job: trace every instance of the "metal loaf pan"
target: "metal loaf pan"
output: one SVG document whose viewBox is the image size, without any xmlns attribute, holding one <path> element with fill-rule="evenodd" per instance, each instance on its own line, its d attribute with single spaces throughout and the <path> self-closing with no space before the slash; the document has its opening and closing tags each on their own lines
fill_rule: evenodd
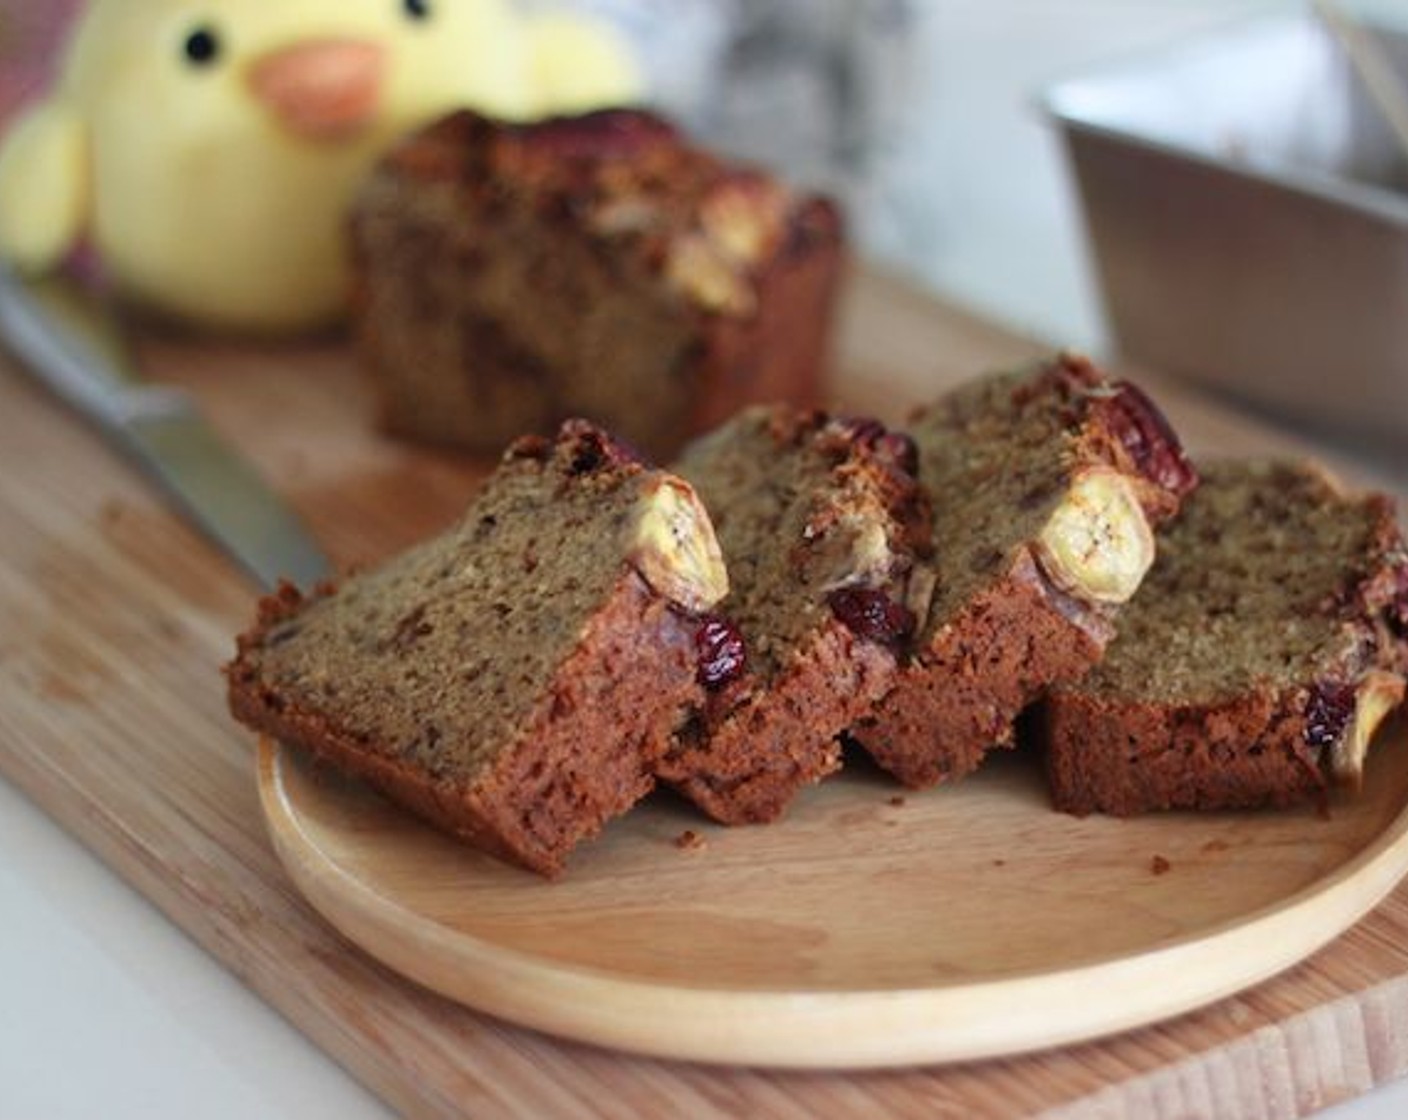
<svg viewBox="0 0 1408 1120">
<path fill-rule="evenodd" d="M 1045 92 L 1044 106 L 1060 127 L 1074 168 L 1114 341 L 1125 356 L 1208 383 L 1284 414 L 1338 429 L 1393 438 L 1408 436 L 1408 160 L 1330 29 L 1308 16 L 1257 20 L 1101 72 L 1066 80 Z M 1399 73 L 1408 74 L 1408 35 L 1369 27 Z"/>
</svg>

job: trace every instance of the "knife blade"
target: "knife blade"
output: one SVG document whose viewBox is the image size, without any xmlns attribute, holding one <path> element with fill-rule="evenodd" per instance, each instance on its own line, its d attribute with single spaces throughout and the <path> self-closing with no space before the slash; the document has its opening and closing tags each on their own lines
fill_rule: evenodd
<svg viewBox="0 0 1408 1120">
<path fill-rule="evenodd" d="M 302 523 L 254 470 L 210 430 L 188 393 L 144 380 L 128 348 L 115 312 L 97 295 L 66 276 L 23 277 L 0 264 L 0 337 L 36 378 L 93 423 L 156 483 L 168 499 L 263 587 L 271 588 L 283 577 L 305 589 L 329 573 L 329 563 Z"/>
</svg>

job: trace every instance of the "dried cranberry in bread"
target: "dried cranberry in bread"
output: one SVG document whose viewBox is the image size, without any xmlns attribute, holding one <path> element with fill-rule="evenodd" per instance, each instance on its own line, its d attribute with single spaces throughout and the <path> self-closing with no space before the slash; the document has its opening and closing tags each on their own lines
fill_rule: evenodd
<svg viewBox="0 0 1408 1120">
<path fill-rule="evenodd" d="M 917 486 L 912 441 L 871 421 L 842 420 L 786 407 L 755 407 L 691 445 L 673 468 L 693 484 L 711 511 L 730 574 L 731 592 L 722 605 L 731 620 L 700 633 L 719 668 L 708 678 L 711 699 L 662 763 L 658 773 L 716 819 L 726 823 L 762 822 L 776 818 L 799 789 L 839 766 L 838 735 L 890 688 L 900 649 L 915 623 L 904 603 L 918 546 L 927 542 L 927 510 Z"/>
<path fill-rule="evenodd" d="M 1052 691 L 1040 722 L 1048 747 L 1048 767 L 1056 806 L 1075 813 L 1104 812 L 1121 815 L 1167 808 L 1209 809 L 1283 804 L 1322 797 L 1330 782 L 1358 783 L 1370 738 L 1385 715 L 1402 700 L 1408 661 L 1408 558 L 1390 500 L 1380 495 L 1349 497 L 1318 466 L 1257 460 L 1205 465 L 1202 486 L 1189 499 L 1181 515 L 1160 534 L 1158 559 L 1141 592 L 1120 617 L 1120 633 L 1103 664 L 1084 680 Z"/>
<path fill-rule="evenodd" d="M 692 146 L 665 121 L 644 111 L 617 109 L 529 124 L 500 123 L 469 112 L 459 112 L 410 137 L 383 160 L 359 195 L 352 224 L 358 291 L 356 304 L 361 356 L 378 389 L 384 425 L 399 435 L 480 450 L 495 449 L 523 431 L 546 431 L 566 416 L 583 416 L 603 424 L 661 460 L 675 453 L 690 435 L 720 424 L 744 403 L 761 400 L 814 401 L 822 371 L 841 260 L 842 232 L 838 210 L 826 199 L 791 192 L 759 170 L 733 165 Z"/>
<path fill-rule="evenodd" d="M 1110 381 L 1084 359 L 1064 355 L 1032 371 L 993 375 L 964 385 L 919 413 L 910 428 L 919 450 L 921 480 L 933 500 L 933 599 L 917 608 L 920 620 L 908 663 L 898 673 L 894 689 L 851 733 L 879 764 L 915 788 L 955 779 L 973 770 L 989 748 L 1011 745 L 1016 716 L 1051 684 L 1077 679 L 1099 660 L 1112 635 L 1116 609 L 1134 594 L 1155 555 L 1151 525 L 1171 515 L 1197 479 L 1176 437 L 1154 404 L 1133 384 Z"/>
<path fill-rule="evenodd" d="M 458 526 L 372 570 L 305 598 L 289 586 L 265 601 L 227 670 L 231 711 L 244 723 L 365 780 L 410 810 L 483 849 L 553 876 L 571 849 L 650 790 L 653 770 L 685 712 L 703 701 L 696 647 L 697 616 L 725 595 L 727 579 L 709 519 L 687 482 L 643 466 L 601 431 L 582 422 L 568 422 L 555 441 L 531 436 L 514 444 Z"/>
</svg>

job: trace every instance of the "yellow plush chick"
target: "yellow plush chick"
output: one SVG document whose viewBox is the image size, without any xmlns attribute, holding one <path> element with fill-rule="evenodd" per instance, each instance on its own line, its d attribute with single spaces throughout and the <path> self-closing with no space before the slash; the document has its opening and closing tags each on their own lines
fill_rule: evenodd
<svg viewBox="0 0 1408 1120">
<path fill-rule="evenodd" d="M 465 106 L 513 119 L 627 102 L 639 94 L 637 73 L 625 48 L 607 29 L 562 15 L 523 17 L 505 0 L 93 0 L 73 35 L 57 87 L 13 126 L 0 149 L 0 256 L 29 271 L 55 267 L 82 236 L 91 240 L 117 289 L 151 308 L 204 326 L 258 332 L 290 331 L 330 323 L 344 311 L 349 280 L 343 223 L 351 196 L 379 153 L 398 135 L 452 108 Z"/>
</svg>

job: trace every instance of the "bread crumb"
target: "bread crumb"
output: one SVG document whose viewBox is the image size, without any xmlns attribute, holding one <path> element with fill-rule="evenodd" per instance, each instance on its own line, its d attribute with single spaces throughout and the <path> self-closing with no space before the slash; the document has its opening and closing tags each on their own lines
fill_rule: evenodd
<svg viewBox="0 0 1408 1120">
<path fill-rule="evenodd" d="M 1212 853 L 1225 851 L 1229 849 L 1230 845 L 1227 841 L 1219 839 L 1214 839 L 1208 841 L 1202 845 L 1202 850 L 1207 853 Z"/>
<path fill-rule="evenodd" d="M 685 830 L 676 837 L 674 841 L 675 846 L 681 850 L 694 851 L 701 850 L 707 847 L 707 839 L 693 830 Z"/>
<path fill-rule="evenodd" d="M 1152 858 L 1150 866 L 1151 870 L 1154 875 L 1162 875 L 1171 870 L 1171 864 L 1166 858 L 1161 855 L 1156 854 Z"/>
<path fill-rule="evenodd" d="M 904 796 L 893 796 L 888 799 L 889 805 L 897 807 L 903 806 L 906 802 Z"/>
<path fill-rule="evenodd" d="M 1006 860 L 1001 858 L 997 858 L 992 861 L 993 867 L 1002 867 L 1006 865 Z"/>
</svg>

